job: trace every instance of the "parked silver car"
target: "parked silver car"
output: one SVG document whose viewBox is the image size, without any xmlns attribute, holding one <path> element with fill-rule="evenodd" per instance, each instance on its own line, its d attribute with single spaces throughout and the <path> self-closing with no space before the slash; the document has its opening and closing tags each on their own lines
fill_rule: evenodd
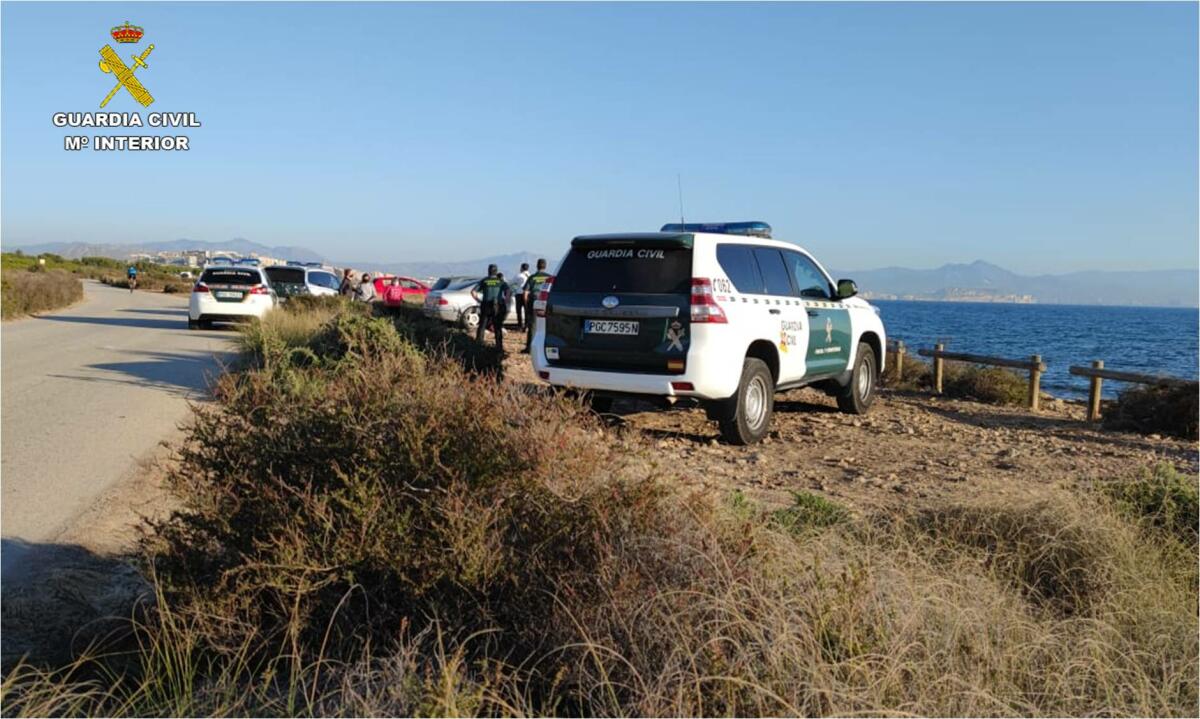
<svg viewBox="0 0 1200 719">
<path fill-rule="evenodd" d="M 471 296 L 472 289 L 483 277 L 466 277 L 456 276 L 439 278 L 425 298 L 423 309 L 425 316 L 456 324 L 473 331 L 479 324 L 479 305 Z M 510 296 L 505 324 L 516 324 L 515 300 Z"/>
</svg>

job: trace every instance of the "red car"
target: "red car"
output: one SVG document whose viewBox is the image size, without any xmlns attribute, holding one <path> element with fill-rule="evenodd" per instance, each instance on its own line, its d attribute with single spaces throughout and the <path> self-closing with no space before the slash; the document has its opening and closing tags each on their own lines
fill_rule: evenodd
<svg viewBox="0 0 1200 719">
<path fill-rule="evenodd" d="M 430 289 L 427 285 L 413 278 L 389 276 L 378 276 L 373 281 L 377 296 L 380 302 L 389 307 L 395 307 L 408 304 L 422 305 Z M 394 280 L 398 280 L 398 284 L 394 284 Z"/>
</svg>

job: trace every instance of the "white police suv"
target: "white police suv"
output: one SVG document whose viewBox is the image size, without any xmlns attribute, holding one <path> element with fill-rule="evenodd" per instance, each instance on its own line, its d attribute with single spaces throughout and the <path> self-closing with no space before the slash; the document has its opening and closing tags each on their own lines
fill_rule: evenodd
<svg viewBox="0 0 1200 719">
<path fill-rule="evenodd" d="M 729 443 L 755 443 L 767 433 L 776 391 L 811 385 L 835 396 L 842 411 L 861 414 L 871 406 L 884 361 L 885 331 L 876 309 L 859 297 L 853 280 L 833 281 L 817 261 L 799 246 L 772 239 L 769 224 L 758 222 L 665 225 L 659 233 L 608 234 L 576 237 L 551 282 L 544 284 L 535 307 L 539 319 L 531 353 L 538 376 L 552 385 L 590 391 L 595 407 L 603 412 L 615 396 L 635 395 L 699 400 Z"/>
</svg>

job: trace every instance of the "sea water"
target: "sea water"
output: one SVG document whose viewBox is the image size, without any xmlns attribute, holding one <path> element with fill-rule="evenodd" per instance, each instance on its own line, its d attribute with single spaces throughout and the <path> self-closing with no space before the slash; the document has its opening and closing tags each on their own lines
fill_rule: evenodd
<svg viewBox="0 0 1200 719">
<path fill-rule="evenodd" d="M 1103 360 L 1107 368 L 1197 380 L 1200 355 L 1200 311 L 1195 308 L 1172 308 L 902 301 L 873 300 L 872 304 L 879 308 L 889 339 L 902 339 L 912 357 L 918 348 L 931 348 L 937 341 L 945 344 L 946 350 L 1026 360 L 1030 355 L 1039 354 L 1048 368 L 1042 379 L 1042 390 L 1052 395 L 1067 398 L 1084 398 L 1088 392 L 1088 378 L 1069 375 L 1070 365 L 1090 366 L 1091 360 Z M 1113 397 L 1128 384 L 1105 380 L 1103 387 L 1104 397 Z"/>
</svg>

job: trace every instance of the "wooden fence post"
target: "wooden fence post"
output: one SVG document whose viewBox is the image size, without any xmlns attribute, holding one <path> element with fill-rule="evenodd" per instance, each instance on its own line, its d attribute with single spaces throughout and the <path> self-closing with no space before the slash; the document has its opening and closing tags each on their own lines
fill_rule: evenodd
<svg viewBox="0 0 1200 719">
<path fill-rule="evenodd" d="M 1039 411 L 1040 397 L 1040 381 L 1042 372 L 1041 369 L 1042 365 L 1040 355 L 1032 355 L 1031 360 L 1029 382 L 1029 408 L 1034 412 Z"/>
<path fill-rule="evenodd" d="M 895 370 L 897 383 L 901 381 L 903 376 L 903 366 L 904 356 L 906 351 L 904 343 L 902 340 L 897 340 L 895 359 L 896 365 Z"/>
<path fill-rule="evenodd" d="M 1090 391 L 1087 418 L 1088 422 L 1094 422 L 1100 419 L 1101 393 L 1103 379 L 1097 375 L 1090 378 Z M 1096 360 L 1092 362 L 1093 369 L 1103 369 L 1104 365 L 1104 360 Z"/>
<path fill-rule="evenodd" d="M 942 394 L 943 390 L 943 359 L 937 353 L 944 351 L 944 344 L 938 342 L 935 346 L 935 355 L 933 359 L 934 381 L 935 394 Z"/>
</svg>

